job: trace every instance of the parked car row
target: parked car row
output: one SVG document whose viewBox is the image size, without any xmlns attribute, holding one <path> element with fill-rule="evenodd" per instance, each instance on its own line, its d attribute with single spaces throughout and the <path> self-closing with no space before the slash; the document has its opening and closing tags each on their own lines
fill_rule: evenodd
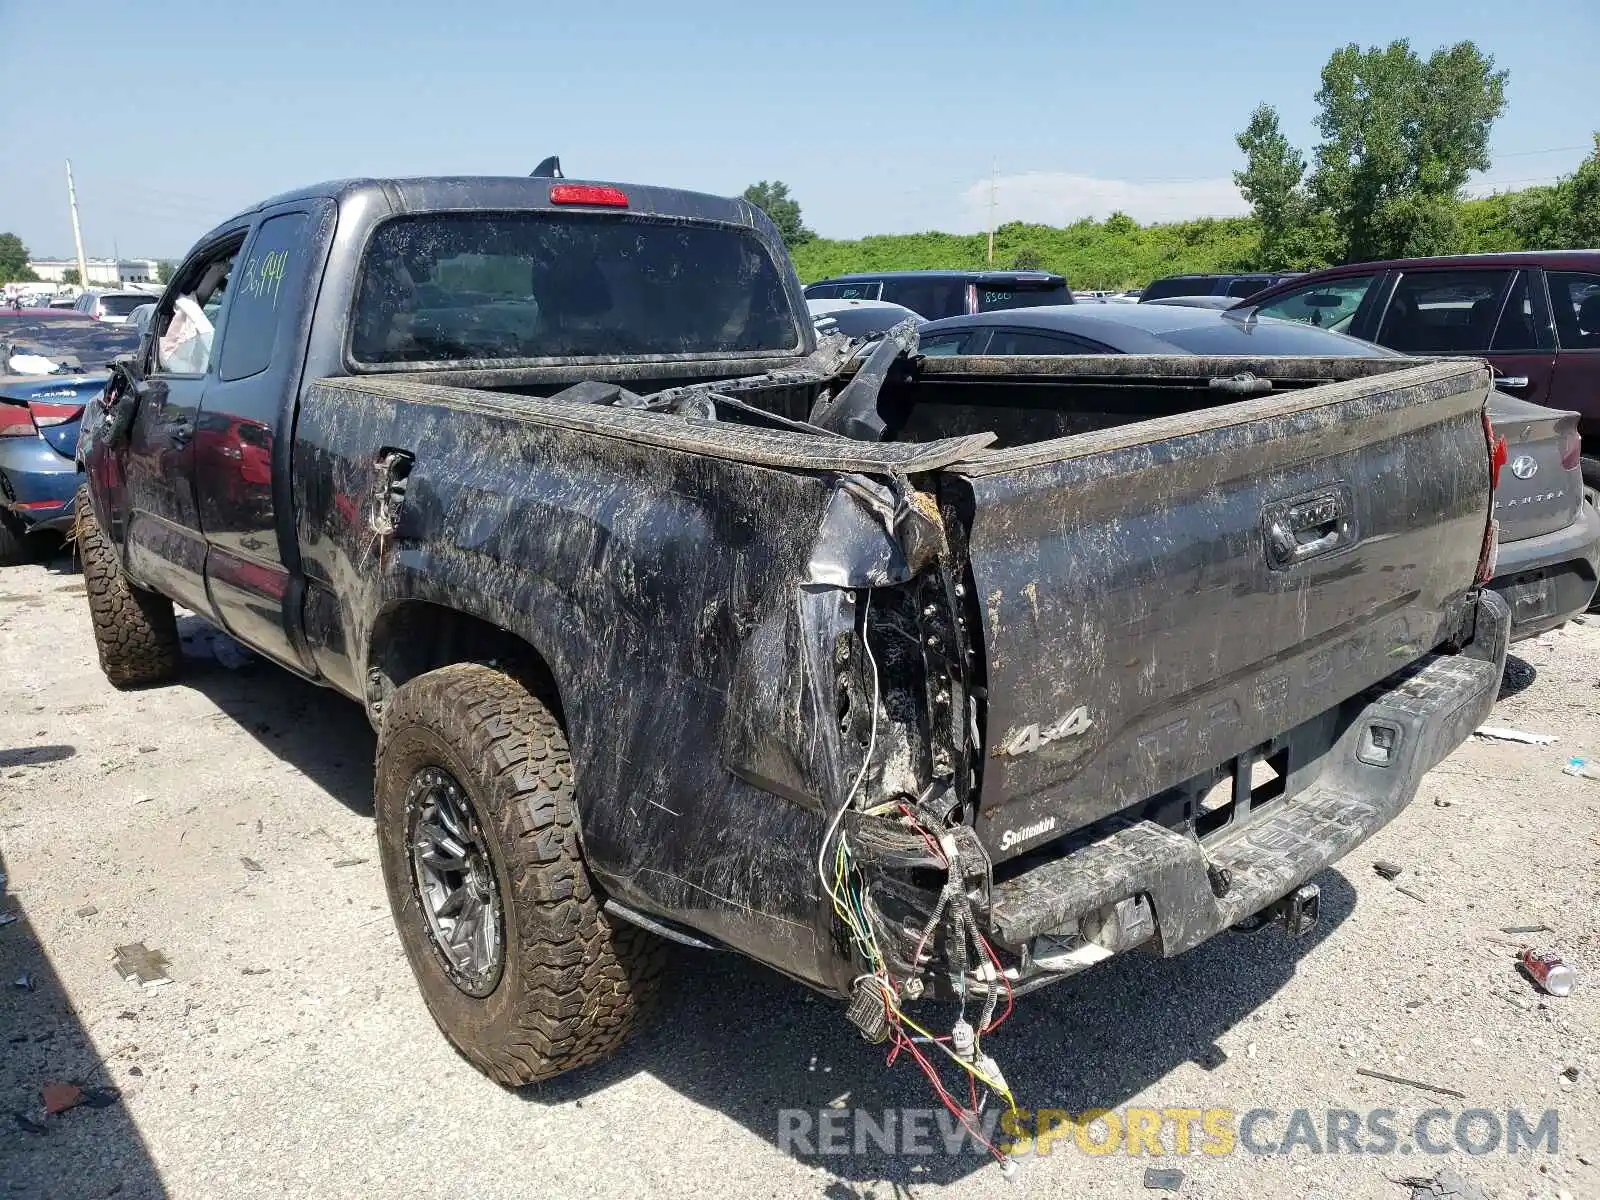
<svg viewBox="0 0 1600 1200">
<path fill-rule="evenodd" d="M 72 501 L 79 482 L 76 458 L 78 436 L 86 406 L 102 392 L 109 377 L 106 368 L 115 356 L 137 349 L 139 334 L 122 324 L 96 320 L 87 313 L 55 309 L 0 309 L 0 566 L 25 557 L 30 539 L 39 533 L 66 531 L 73 521 Z"/>
<path fill-rule="evenodd" d="M 1372 356 L 1483 357 L 1497 374 L 1488 416 L 1507 441 L 1508 463 L 1495 501 L 1501 536 L 1494 585 L 1512 608 L 1514 637 L 1527 637 L 1564 623 L 1592 603 L 1600 573 L 1600 311 L 1600 252 L 1579 251 L 1455 257 L 1346 265 L 1310 274 L 1189 275 L 1154 281 L 1136 306 L 1104 303 L 975 306 L 920 325 L 923 356 L 1107 354 Z M 807 296 L 849 288 L 912 297 L 931 272 L 884 273 L 827 280 L 807 288 Z M 947 272 L 937 277 L 958 282 L 975 273 Z M 859 336 L 869 336 L 868 321 L 858 318 Z"/>
</svg>

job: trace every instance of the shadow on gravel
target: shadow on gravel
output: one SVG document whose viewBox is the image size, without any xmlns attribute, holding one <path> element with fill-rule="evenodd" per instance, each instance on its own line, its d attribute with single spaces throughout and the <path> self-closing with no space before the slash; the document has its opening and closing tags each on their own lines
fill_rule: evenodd
<svg viewBox="0 0 1600 1200">
<path fill-rule="evenodd" d="M 254 657 L 238 668 L 227 667 L 205 648 L 214 628 L 199 617 L 188 615 L 178 617 L 179 634 L 184 643 L 185 661 L 179 684 L 203 692 L 230 719 L 286 763 L 298 769 L 351 810 L 362 815 L 372 815 L 372 773 L 377 739 L 360 706 L 332 690 L 306 681 L 267 660 Z"/>
<path fill-rule="evenodd" d="M 1023 1107 L 1072 1111 L 1117 1107 L 1186 1062 L 1220 1074 L 1250 1070 L 1247 1062 L 1229 1062 L 1216 1044 L 1293 978 L 1299 959 L 1350 916 L 1356 896 L 1344 877 L 1331 869 L 1316 878 L 1322 889 L 1321 923 L 1297 943 L 1275 929 L 1224 935 L 1172 961 L 1132 953 L 1020 1000 L 1008 1023 L 986 1040 Z M 840 1099 L 881 1123 L 884 1109 L 938 1110 L 938 1103 L 918 1069 L 904 1058 L 886 1070 L 884 1049 L 865 1044 L 845 1020 L 844 1007 L 737 955 L 676 949 L 659 1009 L 644 1031 L 609 1061 L 518 1092 L 529 1103 L 568 1105 L 643 1071 L 777 1146 L 781 1110 L 801 1110 L 812 1117 Z M 198 689 L 247 732 L 354 811 L 370 815 L 374 734 L 357 704 L 261 660 L 236 670 L 206 658 L 188 660 L 181 685 Z M 797 1154 L 837 1177 L 827 1195 L 843 1200 L 861 1194 L 853 1185 L 888 1181 L 899 1187 L 954 1182 L 990 1165 L 987 1155 L 969 1145 L 957 1154 L 890 1155 L 868 1143 L 864 1154 Z M 917 1013 L 945 1033 L 955 1016 L 950 1005 L 925 1005 Z M 1204 1085 L 1166 1103 L 1204 1108 L 1216 1098 Z M 193 643 L 211 628 L 196 617 L 183 617 L 179 633 Z M 1306 1038 L 1320 1037 L 1316 1013 L 1303 1015 Z"/>
<path fill-rule="evenodd" d="M 0 1120 L 0 1188 L 18 1196 L 84 1200 L 115 1195 L 121 1200 L 142 1200 L 167 1196 L 149 1152 L 123 1103 L 119 1099 L 99 1108 L 83 1106 L 53 1116 L 45 1115 L 40 1088 L 48 1082 L 69 1081 L 91 1089 L 127 1084 L 127 1079 L 111 1075 L 53 970 L 27 909 L 26 898 L 0 882 L 0 914 L 15 914 L 21 919 L 0 927 Z M 103 1042 L 122 1040 L 102 1031 Z M 7 866 L 0 853 L 0 880 Z M 25 978 L 31 986 L 17 986 Z"/>
<path fill-rule="evenodd" d="M 1519 694 L 1532 685 L 1538 678 L 1537 669 L 1530 663 L 1514 655 L 1508 655 L 1497 701 Z"/>
<path fill-rule="evenodd" d="M 1129 954 L 1020 1000 L 1011 1019 L 985 1041 L 1022 1106 L 1030 1110 L 1115 1108 L 1186 1062 L 1226 1075 L 1252 1069 L 1247 1061 L 1230 1061 L 1216 1041 L 1252 1018 L 1258 1008 L 1293 978 L 1299 959 L 1336 930 L 1352 912 L 1356 894 L 1343 876 L 1330 869 L 1316 878 L 1322 889 L 1322 923 L 1299 943 L 1273 928 L 1253 933 L 1225 934 L 1174 960 Z M 846 1021 L 843 1007 L 738 956 L 676 951 L 662 1003 L 649 1027 L 610 1061 L 520 1092 L 530 1103 L 569 1104 L 642 1070 L 700 1104 L 719 1111 L 778 1148 L 781 1109 L 804 1110 L 814 1122 L 834 1101 L 864 1111 L 879 1125 L 885 1109 L 940 1109 L 919 1070 L 904 1058 L 886 1070 L 884 1050 L 865 1044 Z M 889 1156 L 868 1141 L 865 1154 L 795 1155 L 845 1181 L 909 1186 L 950 1183 L 994 1165 L 983 1151 Z M 1199 1084 L 1191 1094 L 1164 1097 L 1165 1105 L 1212 1107 L 1222 1087 Z M 943 1033 L 955 1016 L 947 1005 L 925 1005 L 916 1014 Z M 1323 1037 L 1318 1013 L 1294 1014 L 1308 1040 Z M 858 1194 L 837 1183 L 827 1194 L 844 1199 Z M 843 1126 L 852 1140 L 853 1118 Z"/>
<path fill-rule="evenodd" d="M 64 744 L 52 744 L 0 749 L 0 769 L 20 766 L 39 765 L 62 761 L 77 755 L 76 747 Z"/>
</svg>

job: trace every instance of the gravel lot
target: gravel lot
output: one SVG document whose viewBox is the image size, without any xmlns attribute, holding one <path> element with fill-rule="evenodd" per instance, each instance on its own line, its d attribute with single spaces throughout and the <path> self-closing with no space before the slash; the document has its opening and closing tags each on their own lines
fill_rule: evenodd
<svg viewBox="0 0 1600 1200">
<path fill-rule="evenodd" d="M 1182 1197 L 1407 1198 L 1399 1179 L 1451 1168 L 1495 1197 L 1600 1197 L 1600 783 L 1561 774 L 1568 753 L 1600 752 L 1600 622 L 1576 625 L 1518 647 L 1495 723 L 1560 735 L 1555 746 L 1470 743 L 1432 774 L 1415 803 L 1374 841 L 1322 876 L 1323 924 L 1298 944 L 1276 930 L 1222 937 L 1175 961 L 1129 956 L 1028 999 L 987 1045 L 1029 1108 L 1269 1108 L 1282 1115 L 1265 1136 L 1282 1137 L 1290 1110 L 1393 1108 L 1402 1135 L 1426 1108 L 1558 1111 L 1557 1153 L 1412 1155 L 1089 1156 L 1066 1144 L 1028 1161 L 1011 1184 L 979 1155 L 797 1157 L 779 1150 L 779 1109 L 924 1107 L 933 1103 L 914 1068 L 861 1043 L 835 1007 L 752 963 L 683 951 L 655 1025 L 610 1063 L 539 1088 L 508 1093 L 479 1076 L 437 1034 L 415 990 L 389 919 L 369 818 L 373 736 L 356 706 L 263 664 L 236 670 L 197 660 L 181 685 L 137 694 L 112 691 L 94 661 L 81 580 L 66 559 L 0 571 L 0 869 L 10 877 L 0 910 L 22 918 L 0 930 L 0 1194 L 72 1197 L 820 1196 L 833 1200 L 944 1195 L 1143 1196 L 1146 1167 L 1182 1168 Z M 1570 999 L 1542 999 L 1510 966 L 1518 941 L 1499 927 L 1543 923 L 1580 978 Z M 59 1079 L 121 1089 L 120 1102 L 44 1117 L 40 1085 Z M 166 954 L 172 982 L 141 989 L 112 970 L 114 948 L 137 941 Z M 1462 1101 L 1356 1075 L 1361 1066 L 1454 1087 Z M 1373 873 L 1377 857 L 1405 864 L 1394 884 Z"/>
</svg>

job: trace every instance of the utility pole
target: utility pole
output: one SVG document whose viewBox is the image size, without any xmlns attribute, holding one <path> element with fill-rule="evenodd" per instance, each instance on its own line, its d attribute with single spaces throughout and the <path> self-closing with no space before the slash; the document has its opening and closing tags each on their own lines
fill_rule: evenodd
<svg viewBox="0 0 1600 1200">
<path fill-rule="evenodd" d="M 994 261 L 994 240 L 997 186 L 997 160 L 992 160 L 991 189 L 989 209 L 987 262 L 992 268 Z"/>
<path fill-rule="evenodd" d="M 70 210 L 76 248 L 80 284 L 80 288 L 87 288 L 89 283 L 87 276 L 87 265 L 83 245 L 70 159 L 66 161 L 66 168 Z"/>
</svg>

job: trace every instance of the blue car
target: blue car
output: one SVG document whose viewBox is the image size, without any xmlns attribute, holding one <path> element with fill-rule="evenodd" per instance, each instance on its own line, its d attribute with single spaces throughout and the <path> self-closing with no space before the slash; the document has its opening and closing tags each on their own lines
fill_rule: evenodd
<svg viewBox="0 0 1600 1200">
<path fill-rule="evenodd" d="M 110 375 L 104 368 L 111 358 L 137 348 L 137 334 L 67 314 L 45 316 L 0 313 L 0 406 L 0 566 L 21 560 L 25 555 L 27 537 L 38 532 L 70 530 L 73 519 L 73 500 L 79 480 L 76 461 L 77 441 L 85 408 L 101 394 Z M 36 365 L 46 358 L 55 370 L 49 374 L 14 374 L 14 369 Z"/>
</svg>

